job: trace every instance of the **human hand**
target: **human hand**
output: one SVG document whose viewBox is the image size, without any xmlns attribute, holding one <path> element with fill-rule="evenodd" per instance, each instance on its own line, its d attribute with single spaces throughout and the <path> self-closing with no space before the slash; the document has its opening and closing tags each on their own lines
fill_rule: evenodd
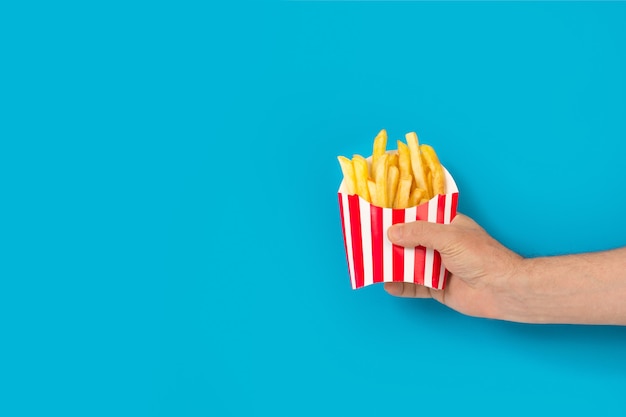
<svg viewBox="0 0 626 417">
<path fill-rule="evenodd" d="M 506 248 L 490 236 L 475 222 L 467 216 L 458 214 L 450 225 L 445 225 L 421 221 L 395 225 L 389 228 L 388 233 L 389 238 L 394 244 L 407 247 L 423 246 L 435 249 L 440 252 L 443 264 L 451 274 L 447 279 L 445 290 L 436 290 L 415 284 L 395 282 L 385 284 L 384 288 L 389 294 L 402 297 L 427 298 L 431 297 L 453 309 L 464 314 L 478 317 L 508 319 L 509 309 L 519 303 L 520 296 L 511 284 L 513 277 L 521 267 L 522 257 Z"/>
</svg>

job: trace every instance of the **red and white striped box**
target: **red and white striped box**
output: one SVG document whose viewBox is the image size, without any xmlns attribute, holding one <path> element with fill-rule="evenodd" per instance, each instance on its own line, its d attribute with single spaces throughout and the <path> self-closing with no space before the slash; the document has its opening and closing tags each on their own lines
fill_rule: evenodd
<svg viewBox="0 0 626 417">
<path fill-rule="evenodd" d="M 409 282 L 436 289 L 444 289 L 447 272 L 442 264 L 439 252 L 425 247 L 406 248 L 392 244 L 387 237 L 387 229 L 393 224 L 409 222 L 416 220 L 425 220 L 430 222 L 446 224 L 450 223 L 456 215 L 458 199 L 458 189 L 454 180 L 444 167 L 447 194 L 435 196 L 431 200 L 416 207 L 401 209 L 381 208 L 370 203 L 357 195 L 349 195 L 345 193 L 344 182 L 341 183 L 338 194 L 344 241 L 352 288 L 356 289 L 376 283 L 387 282 Z"/>
</svg>

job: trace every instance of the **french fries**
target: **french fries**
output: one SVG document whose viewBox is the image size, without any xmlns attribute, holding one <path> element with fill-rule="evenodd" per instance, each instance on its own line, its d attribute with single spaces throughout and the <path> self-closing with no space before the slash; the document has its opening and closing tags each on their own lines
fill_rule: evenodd
<svg viewBox="0 0 626 417">
<path fill-rule="evenodd" d="M 353 165 L 353 162 L 349 159 L 340 155 L 338 158 L 344 177 L 344 181 L 346 186 L 347 193 L 351 195 L 356 193 L 356 184 L 355 173 Z"/>
<path fill-rule="evenodd" d="M 394 202 L 392 207 L 396 209 L 409 207 L 409 202 L 411 190 L 412 181 L 412 177 L 408 176 L 404 176 L 400 178 Z"/>
<path fill-rule="evenodd" d="M 354 168 L 356 193 L 361 196 L 367 201 L 371 201 L 368 185 L 368 175 L 369 169 L 367 160 L 363 157 L 359 155 L 354 155 L 352 161 L 352 163 Z"/>
<path fill-rule="evenodd" d="M 374 139 L 371 163 L 361 155 L 353 155 L 352 160 L 340 155 L 338 159 L 344 178 L 345 191 L 350 195 L 356 194 L 370 203 L 379 207 L 399 209 L 413 207 L 428 201 L 436 195 L 445 194 L 445 177 L 444 170 L 432 146 L 419 143 L 418 138 L 415 132 L 405 134 L 406 143 L 397 140 L 398 151 L 387 151 L 387 130 L 381 129 Z"/>
<path fill-rule="evenodd" d="M 422 144 L 420 148 L 422 156 L 427 166 L 432 177 L 431 181 L 429 183 L 432 187 L 432 191 L 434 195 L 445 194 L 445 178 L 443 169 L 433 148 L 429 145 Z"/>
<path fill-rule="evenodd" d="M 374 140 L 373 146 L 372 163 L 372 172 L 376 173 L 376 167 L 381 156 L 386 153 L 387 133 L 385 129 L 382 129 L 377 135 Z"/>
<path fill-rule="evenodd" d="M 429 188 L 427 184 L 427 173 L 424 169 L 424 164 L 421 157 L 418 139 L 415 132 L 409 132 L 405 136 L 409 150 L 411 165 L 414 176 L 416 186 L 422 189 L 426 190 Z"/>
<path fill-rule="evenodd" d="M 385 153 L 379 157 L 376 166 L 374 174 L 375 175 L 376 199 L 373 203 L 381 207 L 388 207 L 388 203 L 387 203 L 389 195 L 388 190 L 388 183 L 387 178 L 389 162 L 388 154 Z"/>
</svg>

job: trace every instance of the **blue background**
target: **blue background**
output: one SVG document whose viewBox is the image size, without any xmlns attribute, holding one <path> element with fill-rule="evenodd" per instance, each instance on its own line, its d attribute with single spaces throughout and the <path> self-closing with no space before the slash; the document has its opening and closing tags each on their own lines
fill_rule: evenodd
<svg viewBox="0 0 626 417">
<path fill-rule="evenodd" d="M 626 3 L 287 2 L 221 5 L 184 2 L 22 4 L 0 6 L 0 415 L 132 416 L 383 415 L 624 415 L 626 411 L 626 328 L 603 326 L 537 326 L 468 318 L 431 301 L 390 298 L 379 285 L 351 291 L 342 240 L 336 194 L 341 177 L 336 155 L 368 154 L 375 134 L 386 127 L 392 141 L 413 130 L 436 150 L 461 187 L 460 208 L 506 245 L 528 257 L 606 249 L 626 244 L 624 146 L 626 133 Z"/>
</svg>

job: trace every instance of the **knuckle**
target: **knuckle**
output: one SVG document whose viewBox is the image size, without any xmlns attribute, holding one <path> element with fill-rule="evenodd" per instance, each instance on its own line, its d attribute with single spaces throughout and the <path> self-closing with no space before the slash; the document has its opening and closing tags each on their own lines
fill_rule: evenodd
<svg viewBox="0 0 626 417">
<path fill-rule="evenodd" d="M 402 291 L 401 296 L 404 297 L 414 297 L 414 288 L 412 288 L 412 284 L 403 283 L 402 286 Z"/>
</svg>

